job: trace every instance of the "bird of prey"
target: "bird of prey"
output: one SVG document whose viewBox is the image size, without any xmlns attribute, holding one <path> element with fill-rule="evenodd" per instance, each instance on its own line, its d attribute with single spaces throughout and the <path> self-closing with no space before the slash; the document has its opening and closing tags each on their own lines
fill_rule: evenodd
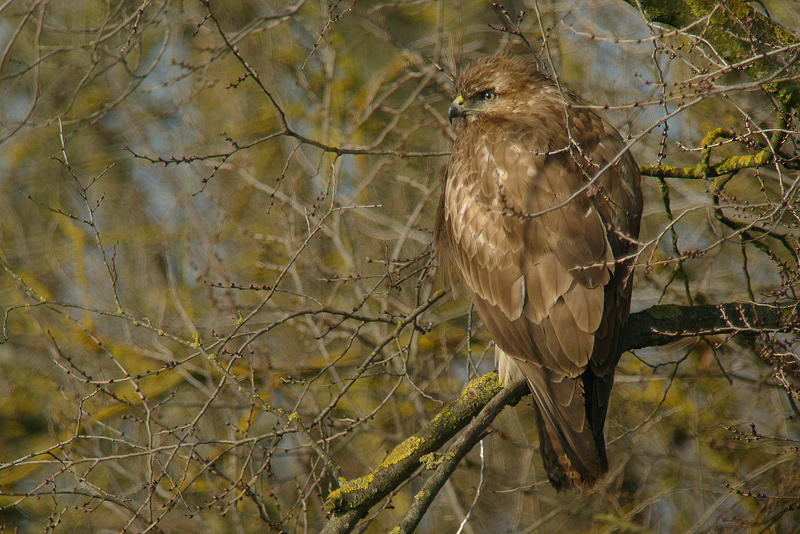
<svg viewBox="0 0 800 534">
<path fill-rule="evenodd" d="M 519 56 L 498 54 L 468 65 L 456 78 L 457 95 L 448 112 L 457 133 L 437 213 L 434 238 L 439 263 L 451 285 L 462 288 L 471 298 L 476 310 L 496 344 L 499 373 L 504 383 L 520 374 L 527 380 L 537 409 L 541 453 L 548 478 L 557 489 L 590 486 L 609 469 L 603 431 L 616 366 L 621 354 L 621 336 L 630 311 L 633 263 L 636 252 L 642 206 L 639 170 L 617 131 L 601 117 L 536 69 L 533 63 Z"/>
</svg>

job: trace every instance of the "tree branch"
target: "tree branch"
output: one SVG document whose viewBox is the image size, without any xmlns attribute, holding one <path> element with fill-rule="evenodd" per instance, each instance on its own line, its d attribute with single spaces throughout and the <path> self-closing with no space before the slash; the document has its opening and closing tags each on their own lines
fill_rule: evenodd
<svg viewBox="0 0 800 534">
<path fill-rule="evenodd" d="M 331 492 L 325 503 L 325 508 L 332 516 L 322 533 L 327 534 L 349 532 L 371 507 L 393 491 L 419 468 L 424 456 L 437 450 L 472 421 L 462 437 L 453 446 L 440 467 L 425 486 L 427 490 L 438 491 L 459 461 L 479 440 L 482 433 L 504 406 L 515 403 L 529 393 L 523 381 L 517 382 L 505 389 L 500 386 L 495 372 L 471 380 L 459 396 L 416 434 L 408 438 L 393 450 L 379 467 L 366 476 L 352 480 L 340 479 L 340 488 Z M 622 345 L 625 350 L 664 345 L 683 338 L 705 335 L 776 332 L 800 332 L 800 316 L 797 303 L 781 305 L 749 303 L 727 303 L 717 305 L 695 306 L 661 305 L 630 315 Z M 433 499 L 433 495 L 417 495 L 412 507 L 428 506 Z M 414 514 L 410 514 L 404 521 L 413 519 Z"/>
<path fill-rule="evenodd" d="M 523 380 L 518 380 L 502 390 L 486 404 L 479 414 L 462 433 L 448 451 L 439 461 L 434 474 L 428 478 L 421 491 L 416 494 L 411 506 L 398 528 L 394 529 L 391 534 L 410 534 L 414 531 L 438 493 L 463 458 L 482 438 L 487 428 L 507 405 L 516 403 L 529 393 L 527 383 Z"/>
<path fill-rule="evenodd" d="M 775 332 L 800 332 L 800 316 L 798 316 L 798 303 L 778 305 L 751 303 L 727 303 L 716 305 L 692 306 L 661 305 L 652 307 L 631 315 L 627 324 L 623 345 L 624 350 L 664 345 L 679 339 L 704 335 Z"/>
</svg>

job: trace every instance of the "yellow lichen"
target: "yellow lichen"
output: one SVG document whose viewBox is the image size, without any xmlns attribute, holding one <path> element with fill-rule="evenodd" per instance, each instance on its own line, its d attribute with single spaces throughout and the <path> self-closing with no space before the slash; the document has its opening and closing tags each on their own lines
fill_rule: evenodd
<svg viewBox="0 0 800 534">
<path fill-rule="evenodd" d="M 727 129 L 723 127 L 719 127 L 708 132 L 701 142 L 701 146 L 706 149 L 710 145 L 717 139 L 721 137 L 730 137 L 733 135 Z"/>
<path fill-rule="evenodd" d="M 421 457 L 420 461 L 427 469 L 431 470 L 436 469 L 441 462 L 441 460 L 435 452 L 431 452 Z"/>
<path fill-rule="evenodd" d="M 345 495 L 351 493 L 359 492 L 367 490 L 374 479 L 374 474 L 371 473 L 366 476 L 351 480 L 347 480 L 341 477 L 338 480 L 340 487 L 329 494 L 323 506 L 327 513 L 331 513 L 335 510 L 339 509 L 343 509 L 345 502 Z"/>
<path fill-rule="evenodd" d="M 717 2 L 713 0 L 687 0 L 686 3 L 690 11 L 695 18 L 702 18 L 706 16 L 717 6 Z M 711 24 L 719 25 L 724 24 L 727 20 L 724 9 L 716 9 L 716 10 L 710 20 Z"/>
<path fill-rule="evenodd" d="M 404 459 L 408 458 L 412 454 L 417 451 L 419 447 L 424 441 L 423 439 L 417 436 L 411 436 L 395 447 L 381 464 L 382 467 L 389 467 Z"/>
<path fill-rule="evenodd" d="M 735 17 L 741 20 L 747 19 L 748 17 L 752 16 L 753 11 L 747 3 L 740 0 L 728 0 L 726 6 L 731 10 Z"/>
<path fill-rule="evenodd" d="M 776 37 L 781 43 L 785 45 L 789 45 L 797 43 L 798 39 L 791 33 L 782 27 L 777 24 L 774 25 L 774 30 Z"/>
</svg>

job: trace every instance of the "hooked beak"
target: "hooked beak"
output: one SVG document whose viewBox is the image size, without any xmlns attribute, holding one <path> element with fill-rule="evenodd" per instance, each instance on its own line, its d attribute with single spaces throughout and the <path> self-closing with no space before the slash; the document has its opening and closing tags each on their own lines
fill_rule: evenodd
<svg viewBox="0 0 800 534">
<path fill-rule="evenodd" d="M 463 96 L 457 95 L 451 104 L 448 111 L 448 119 L 451 125 L 455 119 L 464 117 L 468 112 L 463 106 L 465 100 Z"/>
</svg>

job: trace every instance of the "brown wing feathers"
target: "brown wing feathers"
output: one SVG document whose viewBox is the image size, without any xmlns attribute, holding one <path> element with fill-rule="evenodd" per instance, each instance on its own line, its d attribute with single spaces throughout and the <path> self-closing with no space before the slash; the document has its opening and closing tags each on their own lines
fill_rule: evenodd
<svg viewBox="0 0 800 534">
<path fill-rule="evenodd" d="M 638 170 L 629 153 L 617 158 L 624 147 L 618 133 L 592 112 L 574 105 L 567 107 L 554 85 L 523 60 L 509 55 L 494 56 L 467 67 L 457 80 L 458 97 L 451 108 L 451 115 L 461 118 L 437 216 L 435 241 L 440 262 L 449 279 L 461 283 L 497 345 L 501 370 L 516 365 L 529 382 L 540 417 L 541 450 L 547 474 L 555 487 L 591 484 L 607 470 L 603 428 L 619 350 L 620 333 L 630 310 L 632 260 L 642 207 Z M 616 158 L 617 163 L 597 178 L 597 171 Z"/>
</svg>

